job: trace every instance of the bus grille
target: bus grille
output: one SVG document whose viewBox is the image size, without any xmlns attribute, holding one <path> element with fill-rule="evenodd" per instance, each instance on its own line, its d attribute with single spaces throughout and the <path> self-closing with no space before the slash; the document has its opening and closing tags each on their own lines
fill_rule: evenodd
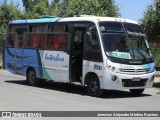
<svg viewBox="0 0 160 120">
<path fill-rule="evenodd" d="M 136 74 L 143 74 L 148 73 L 151 69 L 150 68 L 144 69 L 124 69 L 120 68 L 119 71 L 123 73 Z"/>
<path fill-rule="evenodd" d="M 141 87 L 145 86 L 148 79 L 142 79 L 139 81 L 134 81 L 131 79 L 122 79 L 122 83 L 123 87 Z"/>
</svg>

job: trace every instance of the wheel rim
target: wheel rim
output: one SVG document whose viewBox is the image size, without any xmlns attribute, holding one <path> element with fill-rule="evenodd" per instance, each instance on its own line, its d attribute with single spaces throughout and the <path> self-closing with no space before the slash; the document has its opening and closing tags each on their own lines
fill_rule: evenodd
<svg viewBox="0 0 160 120">
<path fill-rule="evenodd" d="M 31 71 L 29 76 L 29 80 L 31 83 L 35 83 L 34 82 L 36 78 L 35 73 L 32 71 Z"/>
<path fill-rule="evenodd" d="M 96 80 L 92 80 L 90 85 L 90 89 L 94 92 L 96 92 L 97 91 L 99 86 L 98 87 L 98 82 Z"/>
</svg>

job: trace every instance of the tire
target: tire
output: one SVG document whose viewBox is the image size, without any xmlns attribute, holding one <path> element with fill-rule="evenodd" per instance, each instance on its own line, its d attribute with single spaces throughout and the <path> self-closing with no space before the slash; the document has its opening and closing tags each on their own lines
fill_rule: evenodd
<svg viewBox="0 0 160 120">
<path fill-rule="evenodd" d="M 87 90 L 89 95 L 95 97 L 100 97 L 103 93 L 103 91 L 100 87 L 99 79 L 98 78 L 94 76 L 95 77 L 89 77 L 89 79 L 87 79 Z"/>
<path fill-rule="evenodd" d="M 36 77 L 36 74 L 34 70 L 32 69 L 31 68 L 27 74 L 27 80 L 31 86 L 38 86 L 40 82 L 39 81 Z"/>
<path fill-rule="evenodd" d="M 135 96 L 138 96 L 142 94 L 144 90 L 145 89 L 130 89 L 130 93 Z"/>
</svg>

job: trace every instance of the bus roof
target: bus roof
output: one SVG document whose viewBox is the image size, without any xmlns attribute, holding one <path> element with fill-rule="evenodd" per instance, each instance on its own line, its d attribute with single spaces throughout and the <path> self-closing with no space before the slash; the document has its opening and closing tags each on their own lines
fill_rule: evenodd
<svg viewBox="0 0 160 120">
<path fill-rule="evenodd" d="M 27 23 L 27 20 L 12 20 L 14 21 L 10 21 L 9 24 L 22 24 Z"/>
<path fill-rule="evenodd" d="M 47 23 L 51 22 L 55 22 L 59 20 L 61 18 L 55 17 L 48 17 L 50 18 L 45 18 L 33 19 L 19 20 L 14 20 L 9 22 L 9 24 L 21 24 L 34 23 L 45 23 L 49 22 Z"/>
<path fill-rule="evenodd" d="M 33 19 L 19 20 L 14 20 L 9 22 L 9 24 L 20 24 L 35 23 L 45 23 L 49 22 L 47 23 L 56 22 L 69 22 L 73 21 L 71 22 L 78 21 L 90 21 L 96 23 L 100 21 L 112 21 L 121 22 L 125 22 L 129 23 L 138 24 L 137 22 L 132 20 L 120 18 L 112 17 L 104 17 L 92 16 L 88 16 L 84 15 L 86 16 L 74 17 L 63 18 L 53 17 L 48 17 L 48 18 L 46 17 L 37 19 Z"/>
<path fill-rule="evenodd" d="M 81 17 L 74 17 L 62 18 L 58 21 L 60 22 L 71 21 L 91 21 L 95 23 L 99 22 L 100 21 L 111 21 L 122 22 L 126 22 L 135 24 L 139 24 L 137 22 L 132 20 L 120 18 L 112 17 L 105 17 L 91 16 L 83 16 Z"/>
</svg>

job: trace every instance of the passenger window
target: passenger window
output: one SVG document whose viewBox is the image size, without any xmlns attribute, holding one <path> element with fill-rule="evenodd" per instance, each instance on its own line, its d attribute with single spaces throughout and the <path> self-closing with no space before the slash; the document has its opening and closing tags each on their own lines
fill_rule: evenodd
<svg viewBox="0 0 160 120">
<path fill-rule="evenodd" d="M 29 36 L 28 43 L 28 47 L 37 48 L 45 48 L 45 42 L 46 34 L 45 25 L 34 25 L 29 27 L 30 29 L 28 36 Z"/>
<path fill-rule="evenodd" d="M 14 47 L 15 46 L 16 34 L 14 33 L 9 33 L 8 38 L 8 47 Z"/>
<path fill-rule="evenodd" d="M 54 43 L 53 49 L 60 50 L 62 50 L 67 49 L 67 45 L 68 35 L 64 34 L 55 34 L 54 36 L 54 40 L 53 45 Z"/>
<path fill-rule="evenodd" d="M 9 27 L 8 40 L 8 47 L 15 47 L 16 35 L 16 27 L 15 26 L 11 26 Z"/>
<path fill-rule="evenodd" d="M 47 49 L 61 50 L 65 50 L 67 49 L 68 33 L 68 29 L 67 25 L 49 25 L 48 28 L 47 40 L 47 44 L 46 45 Z"/>
<path fill-rule="evenodd" d="M 23 43 L 24 33 L 24 29 L 20 28 L 16 30 L 17 32 L 17 47 L 22 47 Z"/>
</svg>

